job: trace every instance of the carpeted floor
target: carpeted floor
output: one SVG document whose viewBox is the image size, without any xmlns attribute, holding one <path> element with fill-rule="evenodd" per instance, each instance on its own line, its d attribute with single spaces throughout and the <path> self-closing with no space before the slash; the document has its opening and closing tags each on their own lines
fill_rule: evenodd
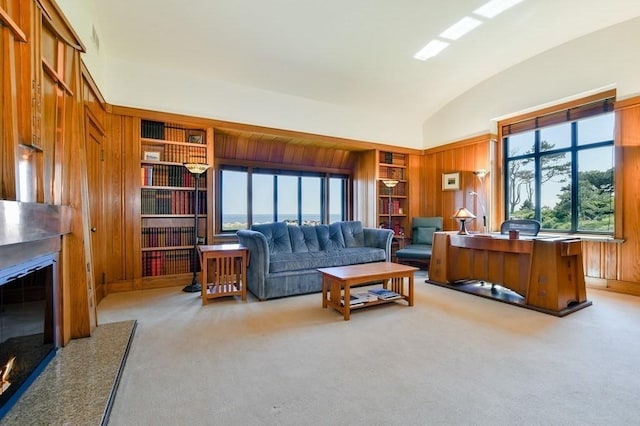
<svg viewBox="0 0 640 426">
<path fill-rule="evenodd" d="M 99 425 L 107 423 L 115 390 L 118 385 L 120 374 L 125 362 L 136 325 L 132 319 L 118 322 L 101 324 L 95 330 L 91 338 L 73 340 L 66 346 L 60 349 L 56 355 L 1 421 L 0 425 Z"/>
<path fill-rule="evenodd" d="M 349 321 L 331 309 L 322 309 L 320 293 L 260 302 L 250 296 L 245 303 L 235 298 L 219 299 L 203 307 L 198 294 L 183 293 L 180 287 L 108 295 L 98 307 L 101 321 L 139 320 L 135 338 L 111 412 L 110 424 L 117 425 L 348 425 L 472 425 L 636 425 L 640 414 L 637 368 L 640 351 L 640 298 L 590 289 L 587 295 L 594 305 L 560 318 L 424 283 L 424 277 L 417 279 L 414 308 L 401 302 L 353 312 Z"/>
</svg>

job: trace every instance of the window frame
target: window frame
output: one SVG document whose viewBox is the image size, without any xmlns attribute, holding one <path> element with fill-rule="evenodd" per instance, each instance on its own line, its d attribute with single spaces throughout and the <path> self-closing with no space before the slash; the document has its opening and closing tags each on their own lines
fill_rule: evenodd
<svg viewBox="0 0 640 426">
<path fill-rule="evenodd" d="M 546 156 L 562 153 L 570 153 L 571 161 L 571 196 L 573 201 L 578 200 L 578 156 L 581 151 L 606 147 L 612 147 L 614 189 L 616 185 L 616 159 L 615 124 L 614 128 L 613 139 L 591 143 L 584 145 L 579 143 L 576 130 L 578 121 L 608 113 L 613 114 L 615 123 L 615 112 L 614 108 L 615 90 L 611 90 L 599 94 L 506 119 L 498 122 L 498 138 L 501 146 L 498 152 L 501 157 L 498 161 L 502 169 L 502 178 L 496 182 L 498 196 L 502 203 L 502 208 L 498 209 L 501 222 L 509 218 L 509 162 L 530 158 L 534 161 L 535 181 L 535 204 L 534 215 L 537 220 L 541 219 L 541 183 L 540 179 L 541 159 Z M 571 143 L 569 147 L 563 147 L 548 151 L 540 151 L 540 130 L 562 123 L 569 123 L 571 127 Z M 578 202 L 572 202 L 571 211 L 571 230 L 542 229 L 543 232 L 566 234 L 600 235 L 616 237 L 620 218 L 614 201 L 612 204 L 614 223 L 613 229 L 608 231 L 578 230 Z M 523 133 L 527 131 L 534 131 L 534 148 L 532 153 L 515 155 L 509 158 L 507 139 L 510 135 Z"/>
<path fill-rule="evenodd" d="M 228 235 L 235 234 L 236 230 L 223 230 L 223 175 L 223 171 L 238 171 L 247 173 L 247 225 L 249 230 L 253 221 L 253 174 L 260 174 L 273 175 L 274 179 L 273 192 L 273 221 L 279 221 L 278 212 L 278 193 L 277 176 L 292 176 L 297 177 L 297 223 L 302 224 L 302 177 L 308 177 L 321 178 L 320 198 L 320 219 L 322 224 L 329 223 L 331 215 L 329 210 L 330 190 L 330 181 L 334 178 L 343 179 L 342 192 L 342 207 L 341 220 L 351 220 L 352 210 L 352 197 L 350 189 L 352 185 L 352 175 L 346 171 L 342 172 L 288 168 L 284 169 L 276 167 L 247 165 L 243 166 L 232 164 L 220 164 L 216 170 L 217 182 L 216 187 L 215 232 L 219 235 Z"/>
</svg>

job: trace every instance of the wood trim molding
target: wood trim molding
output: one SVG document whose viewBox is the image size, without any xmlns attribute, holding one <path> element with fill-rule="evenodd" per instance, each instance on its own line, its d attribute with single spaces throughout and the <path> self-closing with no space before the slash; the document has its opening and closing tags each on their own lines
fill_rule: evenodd
<svg viewBox="0 0 640 426">
<path fill-rule="evenodd" d="M 57 4 L 52 0 L 35 0 L 43 14 L 43 21 L 68 45 L 76 50 L 85 53 L 86 49 L 80 38 Z M 52 10 L 55 13 L 51 13 Z"/>
<path fill-rule="evenodd" d="M 43 58 L 42 63 L 44 71 L 55 81 L 55 83 L 60 85 L 70 96 L 73 96 L 73 92 L 69 86 L 64 82 L 64 80 L 48 62 Z"/>
<path fill-rule="evenodd" d="M 103 109 L 107 110 L 107 103 L 104 98 L 101 92 L 92 76 L 90 72 L 83 61 L 81 61 L 81 69 L 82 75 L 85 81 L 92 91 L 100 103 Z"/>
<path fill-rule="evenodd" d="M 14 35 L 18 40 L 24 43 L 28 42 L 25 34 L 18 25 L 1 6 L 0 9 L 0 20 Z"/>
<path fill-rule="evenodd" d="M 419 155 L 424 154 L 421 150 L 384 144 L 375 142 L 370 142 L 331 136 L 322 135 L 282 129 L 204 118 L 172 113 L 168 113 L 121 106 L 111 105 L 110 113 L 160 121 L 174 121 L 197 126 L 212 127 L 217 130 L 226 132 L 269 135 L 310 141 L 319 146 L 332 146 L 343 150 L 364 151 L 377 149 L 384 150 L 391 150 L 399 153 Z"/>
<path fill-rule="evenodd" d="M 640 95 L 636 96 L 619 101 L 616 101 L 614 107 L 615 110 L 625 109 L 626 108 L 637 107 L 640 103 Z"/>
<path fill-rule="evenodd" d="M 498 122 L 498 127 L 500 130 L 503 126 L 519 122 L 536 117 L 541 116 L 562 110 L 573 108 L 582 105 L 608 98 L 615 98 L 616 94 L 616 89 L 612 89 L 582 98 L 562 103 L 539 109 L 523 114 L 507 118 Z"/>
<path fill-rule="evenodd" d="M 434 154 L 440 152 L 462 147 L 476 144 L 488 141 L 497 139 L 497 135 L 490 133 L 484 134 L 453 142 L 443 145 L 423 150 L 421 154 L 423 155 Z"/>
</svg>

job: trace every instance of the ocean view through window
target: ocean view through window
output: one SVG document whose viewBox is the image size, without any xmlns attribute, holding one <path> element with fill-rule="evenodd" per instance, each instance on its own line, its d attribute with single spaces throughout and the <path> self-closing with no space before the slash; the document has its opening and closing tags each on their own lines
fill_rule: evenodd
<svg viewBox="0 0 640 426">
<path fill-rule="evenodd" d="M 227 214 L 222 217 L 223 223 L 223 227 L 227 230 L 232 230 L 247 229 L 246 214 Z M 273 222 L 273 216 L 269 214 L 262 215 L 253 215 L 253 224 L 257 224 Z M 302 222 L 303 225 L 316 225 L 322 223 L 317 220 L 315 215 L 309 215 L 307 216 L 303 215 Z M 330 215 L 329 223 L 330 223 L 342 220 L 342 216 L 339 214 Z M 289 223 L 297 223 L 297 219 L 296 221 L 292 221 Z M 294 216 L 293 213 L 287 216 Z M 282 221 L 287 221 L 286 219 Z"/>
<path fill-rule="evenodd" d="M 232 233 L 242 229 L 248 229 L 250 225 L 273 222 L 285 222 L 293 224 L 314 225 L 338 221 L 346 219 L 347 212 L 349 176 L 330 173 L 285 170 L 273 170 L 262 168 L 222 167 L 219 174 L 219 208 L 217 212 L 217 220 L 221 233 Z"/>
</svg>

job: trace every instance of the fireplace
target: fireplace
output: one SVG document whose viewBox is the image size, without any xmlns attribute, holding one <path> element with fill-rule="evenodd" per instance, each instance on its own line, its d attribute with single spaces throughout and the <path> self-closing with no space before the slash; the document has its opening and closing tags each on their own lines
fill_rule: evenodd
<svg viewBox="0 0 640 426">
<path fill-rule="evenodd" d="M 61 246 L 61 236 L 69 231 L 70 214 L 64 207 L 0 200 L 0 420 L 55 355 L 60 343 L 60 323 L 57 310 L 60 305 L 58 294 L 59 283 L 58 268 Z"/>
</svg>

